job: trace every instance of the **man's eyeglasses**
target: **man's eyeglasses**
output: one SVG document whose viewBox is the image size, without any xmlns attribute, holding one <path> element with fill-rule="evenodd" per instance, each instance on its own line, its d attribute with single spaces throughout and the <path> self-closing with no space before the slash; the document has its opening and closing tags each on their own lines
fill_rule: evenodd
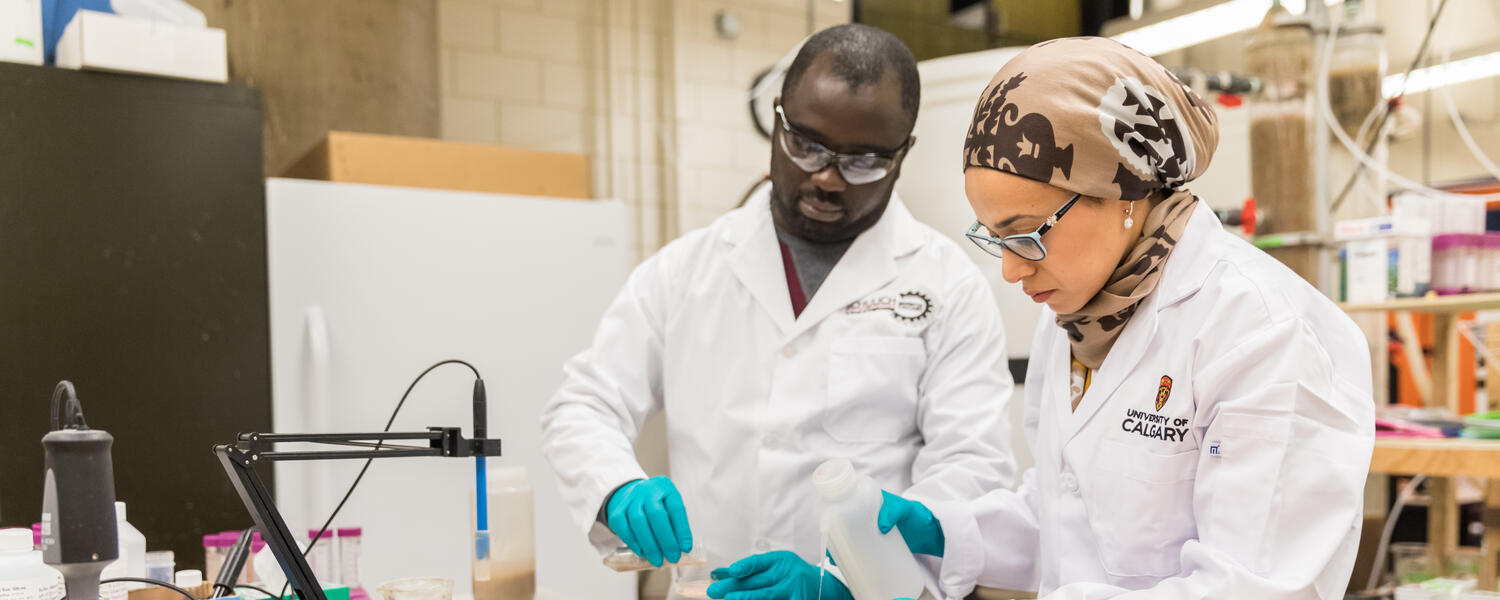
<svg viewBox="0 0 1500 600">
<path fill-rule="evenodd" d="M 1047 253 L 1040 237 L 1049 231 L 1076 202 L 1082 195 L 1074 194 L 1070 199 L 1051 215 L 1035 230 L 1029 233 L 1005 236 L 999 238 L 989 235 L 984 225 L 977 220 L 966 233 L 966 236 L 984 251 L 998 258 L 1003 258 L 1003 250 L 1008 250 L 1017 257 L 1031 261 L 1039 261 L 1045 258 Z"/>
<path fill-rule="evenodd" d="M 844 154 L 833 151 L 798 132 L 791 127 L 779 102 L 775 107 L 775 112 L 781 125 L 780 145 L 792 162 L 807 173 L 816 173 L 835 163 L 840 174 L 849 185 L 860 185 L 877 181 L 887 176 L 893 169 L 900 155 L 916 140 L 912 136 L 900 147 L 888 154 L 867 153 L 859 154 Z"/>
</svg>

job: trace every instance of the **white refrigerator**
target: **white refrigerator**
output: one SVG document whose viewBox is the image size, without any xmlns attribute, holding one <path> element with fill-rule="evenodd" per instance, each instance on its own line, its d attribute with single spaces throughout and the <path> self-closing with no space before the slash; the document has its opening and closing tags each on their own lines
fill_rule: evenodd
<svg viewBox="0 0 1500 600">
<path fill-rule="evenodd" d="M 490 436 L 503 439 L 503 464 L 524 466 L 535 493 L 538 598 L 603 600 L 636 598 L 636 577 L 608 571 L 564 510 L 553 474 L 540 453 L 539 411 L 561 382 L 561 364 L 588 345 L 600 316 L 629 273 L 631 244 L 626 238 L 626 211 L 619 202 L 570 200 L 270 178 L 266 185 L 274 430 L 278 432 L 380 432 L 403 391 L 424 368 L 443 359 L 458 358 L 473 363 L 486 379 Z M 389 458 L 375 461 L 334 525 L 363 527 L 360 581 L 371 593 L 382 582 L 413 575 L 452 578 L 455 598 L 470 595 L 470 497 L 475 483 L 473 458 Z M 360 460 L 276 464 L 275 498 L 293 533 L 300 537 L 323 522 L 364 462 Z M 452 364 L 434 371 L 416 387 L 394 424 L 393 431 L 420 431 L 429 426 L 458 426 L 472 436 L 471 372 Z"/>
</svg>

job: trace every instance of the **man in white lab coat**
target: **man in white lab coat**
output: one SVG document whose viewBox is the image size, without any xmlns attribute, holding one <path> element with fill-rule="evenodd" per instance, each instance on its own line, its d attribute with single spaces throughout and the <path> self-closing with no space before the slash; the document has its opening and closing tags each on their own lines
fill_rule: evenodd
<svg viewBox="0 0 1500 600">
<path fill-rule="evenodd" d="M 886 489 L 933 500 L 966 500 L 1013 482 L 1003 411 L 1013 386 L 1004 362 L 1002 324 L 986 280 L 955 244 L 913 218 L 892 191 L 911 138 L 920 93 L 915 61 L 906 46 L 883 30 L 847 24 L 811 36 L 790 67 L 777 105 L 770 182 L 739 209 L 671 243 L 636 269 L 603 318 L 591 348 L 567 362 L 565 382 L 543 414 L 544 451 L 559 475 L 563 497 L 593 543 L 604 553 L 623 545 L 656 565 L 675 562 L 689 550 L 706 551 L 711 568 L 736 564 L 709 595 L 756 592 L 758 597 L 790 597 L 824 585 L 823 598 L 848 597 L 840 582 L 819 576 L 820 547 L 811 474 L 822 461 L 843 456 Z M 671 476 L 648 479 L 632 448 L 642 424 L 656 411 L 665 411 Z"/>
</svg>

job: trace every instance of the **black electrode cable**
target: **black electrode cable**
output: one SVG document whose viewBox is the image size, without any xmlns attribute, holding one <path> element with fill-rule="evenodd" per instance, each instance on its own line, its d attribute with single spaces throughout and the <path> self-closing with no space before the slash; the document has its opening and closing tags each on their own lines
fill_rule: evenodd
<svg viewBox="0 0 1500 600">
<path fill-rule="evenodd" d="M 462 365 L 472 371 L 477 381 L 482 381 L 482 377 L 476 367 L 469 363 L 458 359 L 448 359 L 432 365 L 420 373 L 411 383 L 397 403 L 382 432 L 389 432 L 399 412 L 418 383 L 427 375 L 434 370 L 445 365 L 454 364 Z M 374 459 L 367 458 L 365 463 L 337 505 L 307 547 L 303 552 L 304 559 L 327 532 L 330 526 L 351 496 Z M 282 593 L 274 596 L 274 598 L 284 597 L 290 584 L 290 580 L 283 584 Z M 380 449 L 383 439 L 374 446 L 375 450 Z"/>
</svg>

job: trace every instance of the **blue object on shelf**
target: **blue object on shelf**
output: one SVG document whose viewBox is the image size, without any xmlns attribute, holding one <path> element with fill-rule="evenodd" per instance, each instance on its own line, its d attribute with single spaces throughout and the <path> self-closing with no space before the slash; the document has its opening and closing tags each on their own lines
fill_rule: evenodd
<svg viewBox="0 0 1500 600">
<path fill-rule="evenodd" d="M 55 65 L 56 47 L 65 28 L 78 10 L 90 10 L 108 13 L 114 13 L 110 0 L 42 0 L 44 51 L 44 62 L 49 65 Z"/>
</svg>

